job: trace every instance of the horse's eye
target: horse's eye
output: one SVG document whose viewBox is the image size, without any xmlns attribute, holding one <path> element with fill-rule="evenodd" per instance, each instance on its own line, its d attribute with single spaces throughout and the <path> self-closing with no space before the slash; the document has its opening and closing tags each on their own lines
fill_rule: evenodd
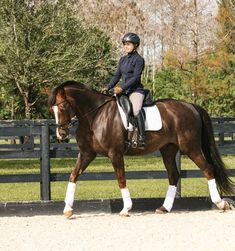
<svg viewBox="0 0 235 251">
<path fill-rule="evenodd" d="M 59 111 L 64 111 L 65 109 L 65 105 L 63 104 L 59 104 L 58 107 Z"/>
</svg>

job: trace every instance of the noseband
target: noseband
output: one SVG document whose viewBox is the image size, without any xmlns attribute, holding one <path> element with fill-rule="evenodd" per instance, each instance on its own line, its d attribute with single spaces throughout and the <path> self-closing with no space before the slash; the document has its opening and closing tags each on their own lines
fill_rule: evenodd
<svg viewBox="0 0 235 251">
<path fill-rule="evenodd" d="M 77 119 L 72 120 L 74 121 L 70 121 L 68 120 L 63 123 L 60 123 L 56 124 L 56 127 L 60 128 L 60 129 L 67 125 L 69 129 L 70 128 L 72 127 L 79 122 L 78 121 Z"/>
</svg>

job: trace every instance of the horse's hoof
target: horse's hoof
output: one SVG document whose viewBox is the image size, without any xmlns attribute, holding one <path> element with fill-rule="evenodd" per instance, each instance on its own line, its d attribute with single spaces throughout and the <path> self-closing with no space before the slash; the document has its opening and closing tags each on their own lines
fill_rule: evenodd
<svg viewBox="0 0 235 251">
<path fill-rule="evenodd" d="M 229 202 L 225 201 L 225 204 L 223 209 L 224 211 L 229 210 L 231 210 Z"/>
<path fill-rule="evenodd" d="M 119 215 L 122 217 L 130 217 L 130 214 L 128 213 L 120 213 Z"/>
<path fill-rule="evenodd" d="M 161 207 L 156 209 L 155 212 L 157 214 L 165 214 L 169 212 L 164 208 L 166 207 L 161 206 Z"/>
<path fill-rule="evenodd" d="M 223 209 L 224 211 L 231 210 L 235 210 L 235 208 L 233 204 L 227 201 L 225 201 L 225 204 Z"/>
<path fill-rule="evenodd" d="M 232 202 L 231 204 L 230 202 L 226 200 L 222 200 L 222 201 L 216 204 L 216 205 L 218 208 L 219 209 L 225 211 L 234 209 L 233 208 Z"/>
<path fill-rule="evenodd" d="M 224 210 L 235 210 L 235 201 L 229 198 L 224 198 L 225 203 Z"/>
<path fill-rule="evenodd" d="M 73 211 L 67 211 L 63 213 L 65 218 L 69 219 L 70 218 L 72 217 L 73 213 Z"/>
<path fill-rule="evenodd" d="M 130 217 L 130 215 L 128 211 L 126 210 L 122 210 L 119 214 L 120 216 L 125 217 Z"/>
</svg>

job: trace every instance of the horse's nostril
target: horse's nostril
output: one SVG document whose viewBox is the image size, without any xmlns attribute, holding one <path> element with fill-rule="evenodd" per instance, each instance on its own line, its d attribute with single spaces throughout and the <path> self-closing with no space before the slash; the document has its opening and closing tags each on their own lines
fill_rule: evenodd
<svg viewBox="0 0 235 251">
<path fill-rule="evenodd" d="M 66 138 L 67 137 L 67 133 L 66 130 L 61 129 L 59 130 L 59 134 L 62 138 Z"/>
</svg>

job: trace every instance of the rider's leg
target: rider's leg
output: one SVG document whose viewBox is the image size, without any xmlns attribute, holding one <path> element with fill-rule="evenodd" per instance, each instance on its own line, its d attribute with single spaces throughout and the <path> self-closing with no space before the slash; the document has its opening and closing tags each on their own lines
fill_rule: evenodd
<svg viewBox="0 0 235 251">
<path fill-rule="evenodd" d="M 133 108 L 133 112 L 135 119 L 136 124 L 138 132 L 138 147 L 142 147 L 141 148 L 145 146 L 145 134 L 144 119 L 144 115 L 141 109 L 143 104 L 144 96 L 143 94 L 137 92 L 133 92 L 135 93 L 130 94 L 129 98 L 132 104 Z"/>
<path fill-rule="evenodd" d="M 138 139 L 138 147 L 143 148 L 145 147 L 145 127 L 144 123 L 145 123 L 144 119 L 144 115 L 142 110 L 140 110 L 139 114 L 136 116 L 137 126 L 139 136 Z"/>
</svg>

